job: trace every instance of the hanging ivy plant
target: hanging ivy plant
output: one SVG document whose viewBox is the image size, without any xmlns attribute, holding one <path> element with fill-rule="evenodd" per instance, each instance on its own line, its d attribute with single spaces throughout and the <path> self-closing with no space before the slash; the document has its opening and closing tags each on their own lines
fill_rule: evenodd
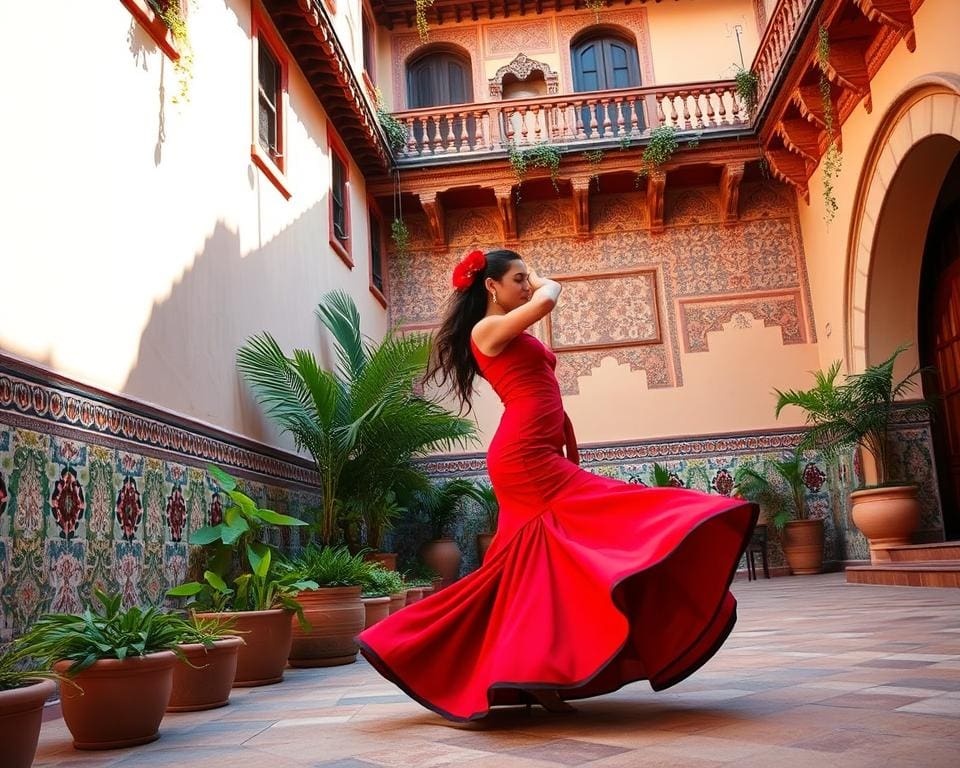
<svg viewBox="0 0 960 768">
<path fill-rule="evenodd" d="M 743 104 L 749 117 L 754 118 L 758 102 L 759 77 L 752 71 L 738 66 L 735 78 L 735 89 Z"/>
<path fill-rule="evenodd" d="M 600 12 L 606 4 L 606 0 L 586 0 L 585 5 L 586 8 L 593 11 L 595 15 L 596 22 L 600 23 Z"/>
<path fill-rule="evenodd" d="M 410 233 L 404 221 L 400 217 L 395 217 L 391 224 L 391 239 L 393 243 L 395 253 L 398 267 L 398 274 L 401 278 L 405 273 L 409 263 L 410 249 Z"/>
<path fill-rule="evenodd" d="M 434 5 L 435 0 L 416 0 L 415 5 L 415 18 L 417 28 L 421 42 L 427 42 L 429 35 L 429 25 L 426 18 L 426 11 Z"/>
<path fill-rule="evenodd" d="M 826 27 L 821 25 L 818 31 L 817 48 L 817 57 L 821 71 L 819 85 L 823 108 L 825 129 L 827 133 L 829 142 L 823 161 L 822 173 L 823 179 L 824 221 L 829 225 L 834 219 L 839 208 L 835 195 L 834 185 L 842 166 L 842 157 L 838 147 L 834 120 L 831 85 L 826 73 L 830 50 L 829 36 Z"/>
<path fill-rule="evenodd" d="M 621 134 L 619 141 L 619 149 L 622 151 L 629 149 L 632 143 L 631 136 L 625 132 Z"/>
<path fill-rule="evenodd" d="M 395 154 L 404 150 L 407 146 L 408 134 L 407 127 L 388 112 L 384 104 L 381 90 L 377 87 L 374 94 L 376 112 L 378 120 L 386 135 L 390 149 Z"/>
<path fill-rule="evenodd" d="M 183 101 L 189 101 L 189 85 L 192 80 L 193 52 L 190 42 L 186 20 L 180 0 L 147 0 L 150 5 L 170 30 L 180 56 L 174 63 L 174 67 L 178 75 L 180 88 L 179 93 L 172 98 L 172 103 L 179 103 Z"/>
<path fill-rule="evenodd" d="M 641 160 L 641 166 L 637 173 L 636 179 L 637 185 L 643 177 L 656 170 L 670 159 L 679 146 L 679 142 L 677 137 L 678 129 L 673 126 L 661 126 L 651 131 L 649 143 L 645 148 Z"/>
<path fill-rule="evenodd" d="M 584 151 L 583 156 L 591 168 L 591 180 L 595 181 L 597 191 L 599 191 L 599 167 L 604 157 L 604 151 L 600 149 Z"/>
<path fill-rule="evenodd" d="M 558 179 L 559 175 L 560 153 L 556 147 L 542 143 L 526 149 L 517 149 L 512 143 L 508 149 L 508 157 L 517 179 L 517 186 L 516 201 L 520 202 L 520 189 L 528 169 L 537 167 L 549 169 L 551 181 L 555 191 L 559 193 Z"/>
</svg>

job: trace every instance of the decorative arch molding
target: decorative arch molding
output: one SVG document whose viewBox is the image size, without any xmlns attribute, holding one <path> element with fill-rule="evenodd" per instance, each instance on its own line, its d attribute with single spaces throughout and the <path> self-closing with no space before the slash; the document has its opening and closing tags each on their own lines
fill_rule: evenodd
<svg viewBox="0 0 960 768">
<path fill-rule="evenodd" d="M 857 189 L 847 251 L 845 283 L 845 354 L 847 371 L 856 373 L 888 356 L 893 350 L 889 343 L 880 344 L 878 323 L 904 331 L 913 344 L 905 364 L 916 364 L 916 304 L 902 299 L 914 287 L 918 293 L 928 219 L 944 178 L 956 153 L 950 154 L 953 143 L 960 152 L 960 76 L 950 73 L 934 73 L 912 81 L 891 105 L 881 121 L 866 156 Z M 898 233 L 898 242 L 908 242 L 909 248 L 897 248 L 888 236 L 894 231 Z M 884 316 L 870 313 L 879 309 L 884 305 Z M 889 293 L 894 300 L 890 305 L 883 304 Z"/>
<path fill-rule="evenodd" d="M 519 81 L 523 81 L 533 73 L 538 71 L 542 73 L 546 84 L 548 95 L 555 95 L 559 93 L 559 75 L 550 68 L 549 64 L 528 58 L 522 51 L 508 64 L 497 70 L 493 77 L 489 79 L 489 92 L 492 99 L 502 99 L 503 79 L 507 74 L 513 74 Z"/>
<path fill-rule="evenodd" d="M 480 51 L 479 27 L 447 28 L 441 26 L 431 30 L 429 43 L 423 44 L 417 32 L 393 34 L 392 39 L 393 81 L 393 111 L 401 111 L 408 108 L 406 85 L 407 64 L 432 50 L 444 50 L 455 51 L 469 59 L 472 79 L 474 98 L 479 98 L 485 92 Z"/>
</svg>

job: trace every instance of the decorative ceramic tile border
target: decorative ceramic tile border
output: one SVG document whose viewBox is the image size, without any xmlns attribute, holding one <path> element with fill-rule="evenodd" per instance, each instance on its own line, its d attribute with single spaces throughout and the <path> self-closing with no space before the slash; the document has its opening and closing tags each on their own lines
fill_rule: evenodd
<svg viewBox="0 0 960 768">
<path fill-rule="evenodd" d="M 200 462 L 208 462 L 266 477 L 309 486 L 319 485 L 319 478 L 311 462 L 305 459 L 131 399 L 100 391 L 6 355 L 0 355 L 0 422 L 84 441 L 94 439 L 115 446 L 140 451 L 163 451 Z"/>
</svg>

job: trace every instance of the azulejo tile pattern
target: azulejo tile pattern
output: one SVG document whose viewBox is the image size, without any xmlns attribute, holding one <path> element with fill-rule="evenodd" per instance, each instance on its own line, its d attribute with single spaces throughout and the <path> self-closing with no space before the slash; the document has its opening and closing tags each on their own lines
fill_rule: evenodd
<svg viewBox="0 0 960 768">
<path fill-rule="evenodd" d="M 605 356 L 646 372 L 648 387 L 682 386 L 681 352 L 708 352 L 706 334 L 730 323 L 749 324 L 750 318 L 781 329 L 785 345 L 817 341 L 795 202 L 774 183 L 745 184 L 741 192 L 740 220 L 733 226 L 717 227 L 718 206 L 715 188 L 692 188 L 667 196 L 666 231 L 655 235 L 648 231 L 645 193 L 591 194 L 591 234 L 586 238 L 575 236 L 569 199 L 522 201 L 517 210 L 519 242 L 513 247 L 544 274 L 568 276 L 629 275 L 632 276 L 574 283 L 557 316 L 561 327 L 577 328 L 601 349 L 558 348 L 557 374 L 564 395 L 578 392 L 578 377 L 589 375 Z M 433 247 L 424 217 L 410 216 L 407 222 L 412 235 L 411 254 L 402 265 L 391 259 L 391 311 L 394 322 L 425 329 L 437 325 L 451 290 L 448 277 L 457 260 L 470 248 L 502 248 L 502 237 L 495 207 L 448 211 L 447 220 L 448 252 L 439 252 Z M 644 305 L 626 286 L 619 294 L 610 287 L 617 281 L 628 284 L 639 269 L 655 270 L 658 282 L 650 286 L 660 307 L 661 332 L 652 344 Z"/>
</svg>

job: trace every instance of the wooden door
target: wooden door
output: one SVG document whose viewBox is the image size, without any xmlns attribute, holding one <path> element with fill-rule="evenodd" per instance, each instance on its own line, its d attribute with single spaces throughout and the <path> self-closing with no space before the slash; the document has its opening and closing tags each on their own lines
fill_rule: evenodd
<svg viewBox="0 0 960 768">
<path fill-rule="evenodd" d="M 947 453 L 940 465 L 949 473 L 943 484 L 946 490 L 951 491 L 954 504 L 960 499 L 960 260 L 955 260 L 941 276 L 934 306 L 931 346 L 932 358 L 930 362 L 935 369 L 940 398 L 937 405 L 939 428 L 941 435 L 940 443 Z"/>
</svg>

